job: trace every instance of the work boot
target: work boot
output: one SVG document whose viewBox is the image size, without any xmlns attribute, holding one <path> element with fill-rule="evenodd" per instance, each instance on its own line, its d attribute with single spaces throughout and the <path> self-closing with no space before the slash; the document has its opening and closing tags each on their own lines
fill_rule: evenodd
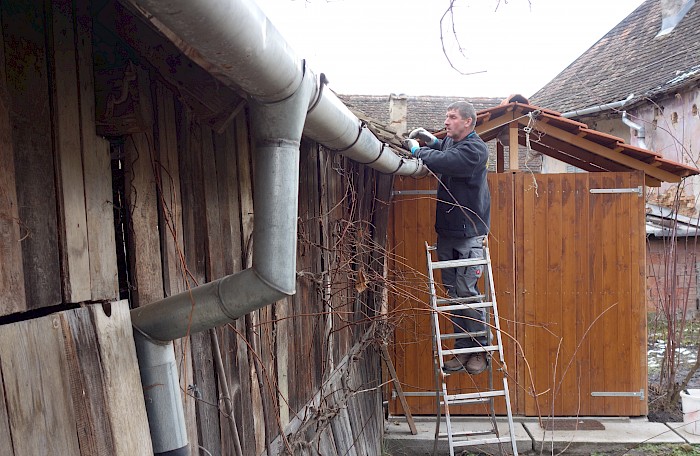
<svg viewBox="0 0 700 456">
<path fill-rule="evenodd" d="M 469 360 L 472 355 L 467 353 L 465 354 L 460 354 L 455 356 L 451 359 L 443 363 L 443 372 L 455 372 L 465 370 Z"/>
<path fill-rule="evenodd" d="M 485 354 L 480 352 L 472 354 L 465 366 L 466 369 L 469 374 L 474 375 L 478 374 L 482 372 L 486 369 L 487 365 Z"/>
</svg>

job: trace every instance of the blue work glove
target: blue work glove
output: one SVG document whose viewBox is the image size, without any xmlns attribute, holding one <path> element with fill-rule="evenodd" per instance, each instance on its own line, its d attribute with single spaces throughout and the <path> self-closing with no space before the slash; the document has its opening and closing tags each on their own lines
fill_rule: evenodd
<svg viewBox="0 0 700 456">
<path fill-rule="evenodd" d="M 410 132 L 409 138 L 413 139 L 417 139 L 422 141 L 428 146 L 434 146 L 438 144 L 438 139 L 433 135 L 423 128 L 417 128 Z"/>
<path fill-rule="evenodd" d="M 402 143 L 403 147 L 411 152 L 411 154 L 414 154 L 416 150 L 418 150 L 420 147 L 419 143 L 414 139 L 404 139 Z"/>
</svg>

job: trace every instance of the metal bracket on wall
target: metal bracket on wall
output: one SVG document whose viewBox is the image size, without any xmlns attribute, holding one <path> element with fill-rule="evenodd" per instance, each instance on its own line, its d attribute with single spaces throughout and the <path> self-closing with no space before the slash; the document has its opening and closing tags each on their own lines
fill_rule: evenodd
<svg viewBox="0 0 700 456">
<path fill-rule="evenodd" d="M 639 186 L 635 188 L 615 188 L 603 189 L 605 188 L 592 189 L 588 190 L 593 194 L 605 194 L 628 193 L 637 193 L 639 197 L 643 196 L 643 186 Z"/>
<path fill-rule="evenodd" d="M 641 388 L 639 392 L 591 392 L 591 396 L 598 397 L 639 397 L 640 400 L 643 401 L 645 397 L 644 390 Z"/>
</svg>

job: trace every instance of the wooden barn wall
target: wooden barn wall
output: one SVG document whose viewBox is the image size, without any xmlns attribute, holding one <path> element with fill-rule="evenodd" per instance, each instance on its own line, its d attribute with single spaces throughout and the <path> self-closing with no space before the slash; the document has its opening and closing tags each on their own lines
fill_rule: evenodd
<svg viewBox="0 0 700 456">
<path fill-rule="evenodd" d="M 33 2 L 3 2 L 0 8 L 3 41 L 0 47 L 0 255 L 0 323 L 23 328 L 45 313 L 122 300 L 135 308 L 251 266 L 255 156 L 251 147 L 248 115 L 242 104 L 229 119 L 208 119 L 194 97 L 209 86 L 175 87 L 159 72 L 157 53 L 138 60 L 109 61 L 121 78 L 111 100 L 125 101 L 130 110 L 125 115 L 115 103 L 105 107 L 105 73 L 92 71 L 98 60 L 104 66 L 105 50 L 93 54 L 95 29 L 128 14 L 119 4 L 103 6 L 97 23 L 89 2 L 56 0 L 36 6 Z M 245 455 L 276 449 L 297 454 L 378 454 L 382 431 L 379 345 L 387 333 L 380 319 L 389 199 L 392 179 L 305 140 L 301 145 L 297 294 L 214 330 L 191 335 L 175 342 L 189 438 L 193 449 L 201 446 L 213 454 L 234 454 L 232 432 L 237 432 Z M 64 345 L 78 338 L 89 348 L 69 365 L 80 370 L 96 356 L 95 333 L 79 325 L 63 334 Z M 7 388 L 0 412 L 0 437 L 8 420 L 14 436 L 21 438 Z M 133 56 L 148 51 L 145 41 L 131 40 L 132 48 L 114 48 L 114 54 Z M 230 399 L 223 397 L 222 378 L 217 372 L 216 343 L 220 348 Z M 7 363 L 21 355 L 11 344 L 3 344 L 0 362 Z M 104 425 L 89 413 L 77 424 L 87 430 Z M 112 412 L 88 399 L 98 415 Z M 82 453 L 67 451 L 59 454 L 100 454 L 80 445 Z M 228 399 L 234 411 L 230 419 L 222 412 Z M 58 401 L 50 405 L 68 413 L 68 405 Z M 34 363 L 22 375 L 33 375 L 40 364 Z M 132 23 L 138 33 L 154 33 Z"/>
</svg>

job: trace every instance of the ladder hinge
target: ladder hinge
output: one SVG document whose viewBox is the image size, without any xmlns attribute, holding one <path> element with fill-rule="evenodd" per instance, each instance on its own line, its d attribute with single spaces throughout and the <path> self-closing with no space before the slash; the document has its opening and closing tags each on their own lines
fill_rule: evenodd
<svg viewBox="0 0 700 456">
<path fill-rule="evenodd" d="M 411 195 L 435 195 L 437 194 L 437 190 L 395 190 L 393 191 L 392 192 L 392 196 Z"/>
</svg>

